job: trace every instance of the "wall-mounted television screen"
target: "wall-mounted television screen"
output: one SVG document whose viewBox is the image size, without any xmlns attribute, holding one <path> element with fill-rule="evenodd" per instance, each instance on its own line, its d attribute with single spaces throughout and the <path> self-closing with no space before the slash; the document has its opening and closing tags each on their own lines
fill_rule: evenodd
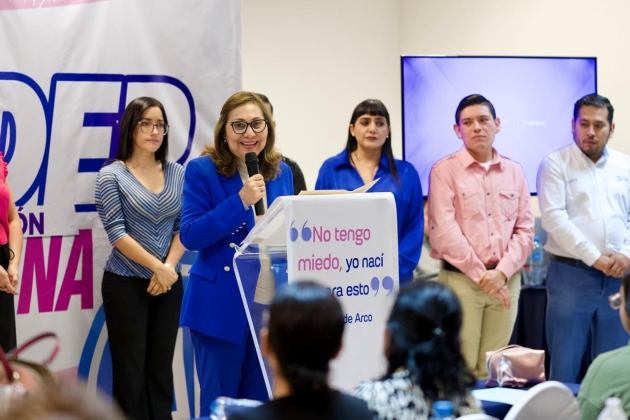
<svg viewBox="0 0 630 420">
<path fill-rule="evenodd" d="M 460 100 L 469 94 L 480 93 L 492 102 L 501 121 L 501 128 L 495 139 L 494 146 L 499 153 L 521 164 L 525 172 L 531 193 L 536 195 L 536 173 L 541 160 L 548 154 L 572 142 L 571 122 L 574 103 L 584 95 L 597 92 L 596 58 L 560 57 L 403 56 L 401 61 L 402 73 L 403 131 L 403 158 L 413 164 L 419 173 L 424 195 L 428 193 L 430 169 L 436 161 L 460 149 L 464 144 L 454 133 L 455 111 Z"/>
</svg>

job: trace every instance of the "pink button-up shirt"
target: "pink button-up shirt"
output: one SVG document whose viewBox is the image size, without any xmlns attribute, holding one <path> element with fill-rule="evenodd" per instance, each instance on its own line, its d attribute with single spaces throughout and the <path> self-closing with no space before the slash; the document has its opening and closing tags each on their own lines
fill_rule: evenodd
<svg viewBox="0 0 630 420">
<path fill-rule="evenodd" d="M 509 278 L 523 266 L 533 246 L 534 219 L 530 209 L 530 194 L 524 173 L 520 165 L 500 155 L 493 148 L 493 158 L 488 171 L 472 157 L 463 147 L 461 150 L 438 161 L 431 170 L 428 200 L 429 237 L 432 248 L 431 257 L 448 261 L 477 283 L 482 279 L 488 267 L 495 267 Z"/>
</svg>

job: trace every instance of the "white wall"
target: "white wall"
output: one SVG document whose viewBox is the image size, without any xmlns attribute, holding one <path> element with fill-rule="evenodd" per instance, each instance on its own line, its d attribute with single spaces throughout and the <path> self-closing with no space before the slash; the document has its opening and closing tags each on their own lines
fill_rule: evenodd
<svg viewBox="0 0 630 420">
<path fill-rule="evenodd" d="M 340 152 L 345 146 L 350 118 L 355 106 L 367 98 L 378 98 L 386 104 L 392 119 L 393 146 L 398 157 L 402 157 L 400 77 L 400 38 L 399 1 L 351 0 L 242 0 L 242 47 L 243 89 L 266 93 L 274 107 L 278 144 L 283 153 L 296 160 L 304 171 L 308 187 L 314 186 L 319 168 L 325 159 Z"/>
<path fill-rule="evenodd" d="M 318 1 L 284 0 L 243 0 L 243 88 L 267 93 L 277 110 L 279 145 L 284 153 L 297 160 L 304 170 L 309 187 L 313 186 L 321 161 L 343 149 L 350 116 L 355 104 L 371 96 L 383 100 L 391 113 L 395 154 L 401 157 L 400 55 L 440 54 L 455 55 L 597 56 L 598 60 L 598 91 L 610 98 L 615 108 L 616 134 L 610 145 L 630 155 L 630 143 L 626 139 L 630 134 L 630 54 L 626 51 L 630 37 L 630 2 L 616 0 L 587 1 L 583 0 L 528 0 L 519 2 L 500 0 L 325 0 Z M 567 117 L 567 135 L 570 140 L 570 117 Z"/>
</svg>

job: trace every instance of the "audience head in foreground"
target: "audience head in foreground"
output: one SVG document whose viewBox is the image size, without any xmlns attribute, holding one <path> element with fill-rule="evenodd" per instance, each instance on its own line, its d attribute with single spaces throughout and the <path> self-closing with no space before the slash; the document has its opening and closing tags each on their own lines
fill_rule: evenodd
<svg viewBox="0 0 630 420">
<path fill-rule="evenodd" d="M 435 400 L 453 400 L 455 412 L 457 416 L 481 412 L 479 405 L 470 394 L 475 384 L 475 380 L 471 372 L 467 368 L 460 349 L 460 331 L 462 323 L 462 310 L 459 300 L 449 287 L 436 282 L 426 281 L 417 281 L 402 288 L 397 298 L 388 321 L 385 339 L 385 353 L 388 365 L 386 375 L 381 380 L 362 383 L 355 391 L 355 395 L 367 401 L 370 409 L 380 418 L 403 418 L 426 419 L 430 417 L 430 407 Z"/>
<path fill-rule="evenodd" d="M 96 391 L 88 391 L 85 384 L 72 384 L 62 383 L 60 384 L 46 386 L 36 391 L 30 392 L 22 399 L 12 403 L 8 411 L 0 416 L 0 420 L 126 420 L 116 405 L 109 401 L 102 395 Z"/>
<path fill-rule="evenodd" d="M 288 285 L 279 290 L 269 308 L 268 326 L 261 331 L 261 346 L 263 354 L 271 366 L 275 380 L 273 388 L 274 400 L 252 410 L 232 416 L 230 420 L 245 419 L 350 419 L 373 419 L 371 414 L 363 401 L 341 393 L 331 388 L 328 383 L 329 364 L 338 354 L 341 348 L 344 328 L 343 312 L 338 301 L 326 288 L 311 282 L 301 282 Z"/>
<path fill-rule="evenodd" d="M 604 408 L 606 399 L 610 397 L 619 397 L 626 415 L 630 415 L 630 368 L 630 344 L 618 349 L 601 354 L 594 361 L 589 368 L 583 381 L 579 392 L 578 399 L 583 420 L 595 420 Z M 630 270 L 623 276 L 619 293 L 615 293 L 609 297 L 610 306 L 614 309 L 619 311 L 621 322 L 626 332 L 630 333 Z"/>
</svg>

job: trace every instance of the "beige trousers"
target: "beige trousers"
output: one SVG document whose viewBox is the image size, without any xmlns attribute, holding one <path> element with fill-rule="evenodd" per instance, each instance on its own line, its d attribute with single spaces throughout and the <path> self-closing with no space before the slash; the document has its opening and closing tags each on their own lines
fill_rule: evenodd
<svg viewBox="0 0 630 420">
<path fill-rule="evenodd" d="M 446 270 L 440 269 L 438 276 L 438 281 L 451 287 L 460 300 L 463 312 L 463 322 L 461 334 L 462 350 L 466 363 L 478 379 L 487 378 L 487 374 L 485 352 L 498 349 L 507 345 L 511 336 L 516 318 L 521 284 L 521 276 L 520 271 L 515 274 L 508 280 L 507 285 L 510 291 L 511 301 L 511 307 L 508 311 L 499 300 L 483 292 L 475 282 L 463 274 Z"/>
</svg>

